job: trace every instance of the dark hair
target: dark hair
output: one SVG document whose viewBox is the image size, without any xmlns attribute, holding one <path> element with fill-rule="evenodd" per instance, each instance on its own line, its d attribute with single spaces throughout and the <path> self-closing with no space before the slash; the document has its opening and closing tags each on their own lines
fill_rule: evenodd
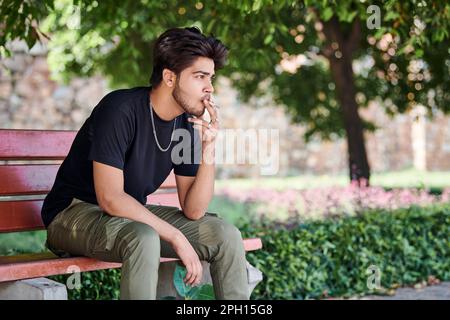
<svg viewBox="0 0 450 320">
<path fill-rule="evenodd" d="M 221 41 L 211 36 L 204 36 L 197 27 L 189 27 L 187 28 L 174 28 L 166 30 L 156 41 L 153 50 L 153 71 L 150 79 L 150 83 L 153 87 L 157 87 L 162 82 L 162 72 L 165 67 L 178 75 L 185 69 L 191 66 L 198 57 L 206 57 L 214 60 L 215 70 L 222 68 L 225 65 L 228 53 L 228 49 L 223 45 Z"/>
</svg>

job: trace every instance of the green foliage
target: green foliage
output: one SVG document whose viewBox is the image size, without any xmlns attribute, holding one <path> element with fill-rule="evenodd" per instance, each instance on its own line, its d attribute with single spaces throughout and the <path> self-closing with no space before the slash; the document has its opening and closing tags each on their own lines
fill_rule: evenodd
<svg viewBox="0 0 450 320">
<path fill-rule="evenodd" d="M 39 29 L 33 24 L 33 20 L 39 21 L 43 19 L 54 9 L 53 0 L 31 1 L 9 0 L 2 0 L 0 3 L 0 16 L 2 19 L 0 37 L 0 56 L 10 55 L 10 51 L 6 49 L 5 44 L 8 42 L 18 38 L 25 40 L 30 49 L 37 41 L 42 39 L 46 35 L 41 33 Z"/>
<path fill-rule="evenodd" d="M 389 212 L 379 210 L 365 213 L 358 217 L 312 222 L 300 225 L 268 225 L 263 222 L 254 222 L 240 227 L 243 236 L 262 237 L 263 249 L 249 254 L 247 260 L 263 272 L 264 280 L 254 289 L 252 299 L 298 299 L 321 298 L 328 296 L 342 296 L 347 297 L 361 294 L 376 293 L 383 294 L 390 288 L 419 282 L 431 275 L 443 280 L 450 280 L 450 205 L 421 208 L 415 207 Z M 370 290 L 367 285 L 368 277 L 368 268 L 374 264 L 381 270 L 381 290 Z"/>
</svg>

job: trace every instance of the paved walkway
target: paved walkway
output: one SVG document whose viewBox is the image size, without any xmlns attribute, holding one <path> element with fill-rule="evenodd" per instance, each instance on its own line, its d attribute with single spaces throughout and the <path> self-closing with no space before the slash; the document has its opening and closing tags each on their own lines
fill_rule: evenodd
<svg viewBox="0 0 450 320">
<path fill-rule="evenodd" d="M 358 299 L 365 300 L 450 300 L 450 282 L 441 282 L 440 284 L 429 286 L 422 288 L 418 289 L 412 288 L 399 288 L 395 290 L 395 295 L 391 296 L 381 296 L 375 295 L 365 296 Z"/>
</svg>

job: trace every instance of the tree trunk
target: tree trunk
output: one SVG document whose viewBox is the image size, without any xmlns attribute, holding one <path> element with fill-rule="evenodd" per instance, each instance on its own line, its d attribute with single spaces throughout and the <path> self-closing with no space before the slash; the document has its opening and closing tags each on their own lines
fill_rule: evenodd
<svg viewBox="0 0 450 320">
<path fill-rule="evenodd" d="M 368 182 L 370 178 L 370 170 L 368 162 L 363 133 L 363 128 L 362 121 L 358 112 L 358 106 L 355 99 L 355 89 L 353 79 L 353 73 L 351 60 L 343 57 L 342 61 L 331 60 L 330 64 L 333 77 L 336 87 L 337 96 L 341 106 L 343 119 L 346 135 L 348 150 L 350 179 L 363 183 L 362 177 Z"/>
<path fill-rule="evenodd" d="M 325 50 L 325 55 L 328 59 L 330 63 L 331 74 L 335 84 L 337 97 L 341 106 L 343 122 L 345 127 L 348 150 L 348 154 L 349 172 L 351 181 L 355 181 L 360 185 L 368 185 L 370 177 L 370 169 L 367 157 L 363 132 L 363 124 L 358 112 L 358 106 L 355 99 L 356 91 L 353 76 L 352 62 L 353 58 L 353 53 L 356 49 L 359 41 L 360 31 L 360 26 L 359 21 L 355 20 L 350 35 L 346 36 L 343 34 L 337 18 L 333 17 L 332 19 L 324 23 L 324 32 L 330 45 Z"/>
</svg>

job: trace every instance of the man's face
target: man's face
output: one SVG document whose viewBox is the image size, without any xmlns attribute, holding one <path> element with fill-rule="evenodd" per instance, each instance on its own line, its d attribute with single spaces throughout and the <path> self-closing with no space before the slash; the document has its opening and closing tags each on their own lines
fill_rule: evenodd
<svg viewBox="0 0 450 320">
<path fill-rule="evenodd" d="M 199 117 L 203 115 L 206 107 L 203 102 L 204 98 L 209 100 L 213 91 L 212 78 L 215 76 L 214 71 L 214 63 L 212 59 L 203 57 L 199 57 L 194 63 L 193 65 L 183 70 L 177 78 L 176 81 L 174 90 L 172 92 L 173 97 L 178 104 L 189 114 Z"/>
</svg>

